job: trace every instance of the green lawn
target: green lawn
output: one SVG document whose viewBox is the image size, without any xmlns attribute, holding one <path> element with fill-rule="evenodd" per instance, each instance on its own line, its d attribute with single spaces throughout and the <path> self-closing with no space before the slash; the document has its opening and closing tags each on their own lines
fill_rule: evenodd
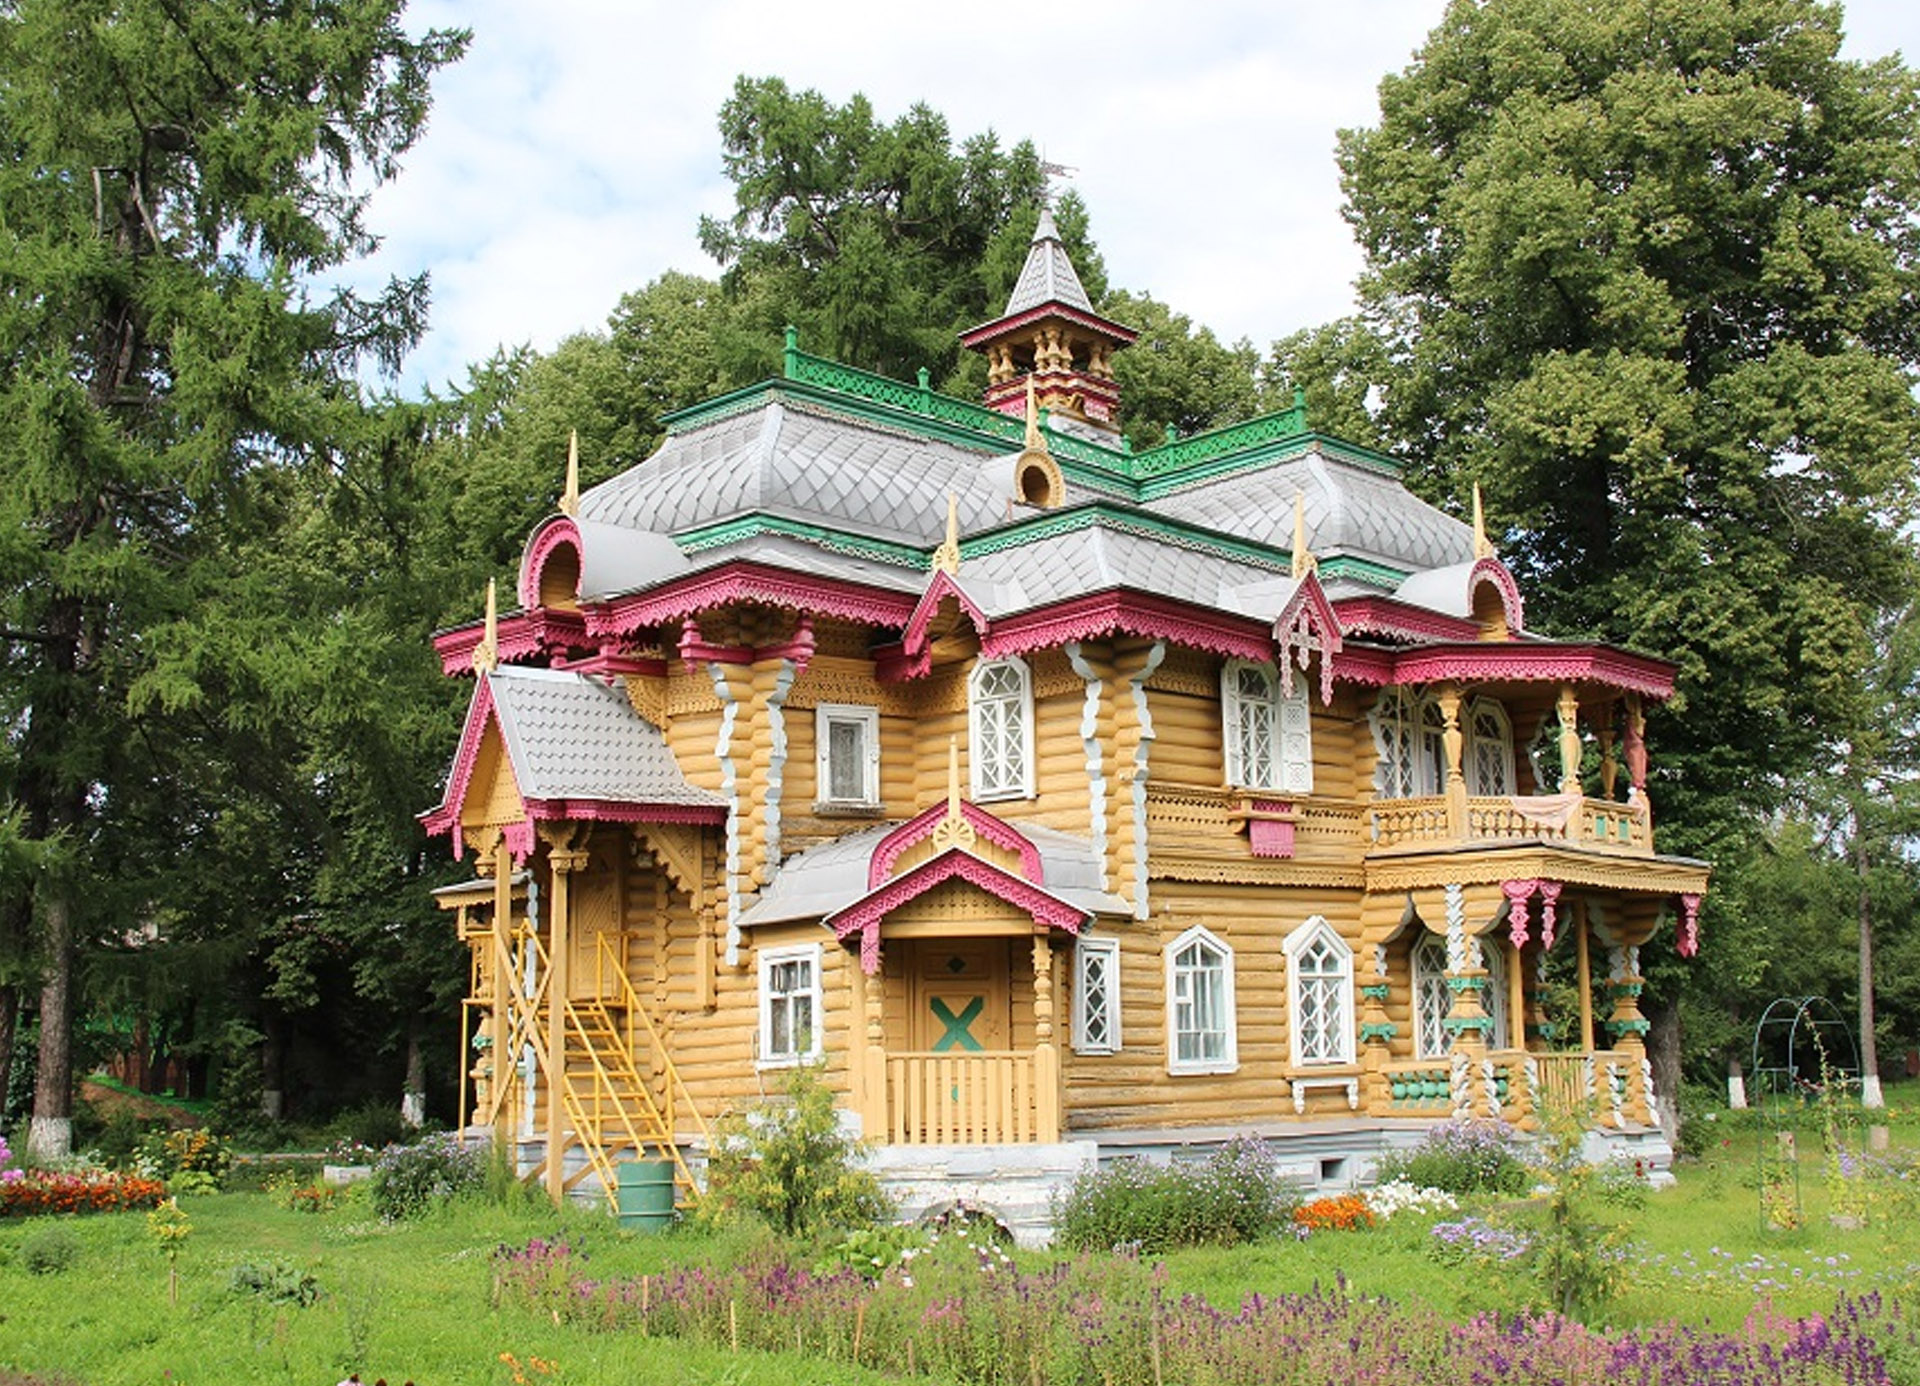
<svg viewBox="0 0 1920 1386">
<path fill-rule="evenodd" d="M 185 1200 L 194 1230 L 179 1263 L 179 1302 L 169 1304 L 167 1268 L 140 1213 L 0 1222 L 0 1366 L 50 1383 L 288 1383 L 329 1386 L 357 1368 L 366 1382 L 415 1380 L 425 1386 L 484 1382 L 773 1384 L 878 1382 L 878 1375 L 790 1355 L 739 1355 L 634 1335 L 595 1333 L 490 1300 L 492 1248 L 563 1230 L 586 1241 L 592 1273 L 611 1279 L 693 1262 L 728 1263 L 748 1244 L 745 1235 L 627 1236 L 592 1214 L 468 1204 L 442 1210 L 416 1223 L 387 1227 L 354 1203 L 320 1215 L 288 1212 L 260 1193 L 233 1193 Z M 1920 1242 L 1909 1221 L 1844 1232 L 1829 1226 L 1816 1142 L 1802 1140 L 1804 1227 L 1788 1233 L 1761 1231 L 1751 1134 L 1682 1169 L 1682 1183 L 1629 1212 L 1635 1249 L 1632 1287 L 1609 1317 L 1619 1325 L 1677 1320 L 1733 1328 L 1763 1299 L 1780 1312 L 1824 1311 L 1841 1291 L 1875 1289 L 1920 1295 Z M 1513 1306 L 1512 1291 L 1485 1275 L 1448 1270 L 1427 1258 L 1424 1224 L 1396 1222 L 1380 1229 L 1221 1251 L 1189 1251 L 1166 1257 L 1171 1291 L 1201 1293 L 1217 1305 L 1344 1280 L 1357 1292 L 1426 1301 L 1450 1316 Z M 273 1303 L 231 1287 L 235 1266 L 279 1259 L 315 1277 L 323 1294 L 309 1307 Z M 30 1274 L 24 1247 L 56 1222 L 79 1244 L 76 1263 L 58 1274 Z"/>
</svg>

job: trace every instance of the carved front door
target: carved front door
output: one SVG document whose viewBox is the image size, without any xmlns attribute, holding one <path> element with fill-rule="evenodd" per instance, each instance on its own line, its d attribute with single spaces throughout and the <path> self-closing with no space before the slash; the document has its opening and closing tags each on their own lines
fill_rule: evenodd
<svg viewBox="0 0 1920 1386">
<path fill-rule="evenodd" d="M 1008 945 L 1006 939 L 968 939 L 951 941 L 921 940 L 918 945 L 911 1000 L 912 1049 L 922 1052 L 960 1054 L 1007 1050 L 1011 1043 L 1011 989 Z"/>
</svg>

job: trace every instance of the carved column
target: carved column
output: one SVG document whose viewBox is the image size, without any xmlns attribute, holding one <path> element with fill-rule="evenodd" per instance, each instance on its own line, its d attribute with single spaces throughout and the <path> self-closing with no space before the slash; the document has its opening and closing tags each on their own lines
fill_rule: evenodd
<svg viewBox="0 0 1920 1386">
<path fill-rule="evenodd" d="M 557 1205 L 565 1198 L 563 1095 L 566 1085 L 566 1017 L 570 984 L 572 936 L 570 877 L 587 863 L 587 853 L 575 846 L 575 824 L 542 825 L 539 836 L 548 844 L 548 862 L 551 873 L 548 985 L 544 1063 L 547 1071 L 547 1106 L 545 1128 L 545 1183 L 550 1196 Z M 576 1132 L 575 1137 L 586 1140 L 590 1133 Z"/>
<path fill-rule="evenodd" d="M 1479 938 L 1466 931 L 1464 891 L 1458 884 L 1446 887 L 1449 1013 L 1442 1023 L 1450 1038 L 1450 1088 L 1456 1117 L 1484 1117 L 1494 1114 L 1485 1077 L 1488 1033 L 1492 1023 L 1481 998 L 1489 982 L 1481 959 Z"/>
<path fill-rule="evenodd" d="M 1436 701 L 1443 718 L 1443 744 L 1447 767 L 1444 790 L 1448 820 L 1448 836 L 1455 841 L 1464 840 L 1467 835 L 1467 791 L 1463 768 L 1464 734 L 1461 722 L 1462 693 L 1458 684 L 1444 683 L 1438 690 Z"/>
<path fill-rule="evenodd" d="M 1650 1124 L 1651 1114 L 1648 1098 L 1645 1037 L 1650 1027 L 1640 1010 L 1639 999 L 1644 988 L 1644 979 L 1638 970 L 1638 946 L 1615 946 L 1610 949 L 1610 970 L 1608 989 L 1612 999 L 1612 1014 L 1606 1025 L 1613 1036 L 1613 1047 L 1625 1072 L 1624 1092 L 1619 1115 L 1624 1121 L 1642 1125 Z M 1601 1093 L 1603 1116 L 1611 1105 L 1611 1095 L 1603 1088 Z"/>
<path fill-rule="evenodd" d="M 1059 1141 L 1061 1120 L 1060 1063 L 1054 1037 L 1053 954 L 1049 939 L 1043 931 L 1033 937 L 1032 962 L 1034 977 L 1034 1014 L 1036 1047 L 1034 1073 L 1036 1112 L 1036 1138 L 1045 1144 Z"/>
<path fill-rule="evenodd" d="M 1626 699 L 1625 730 L 1625 757 L 1629 779 L 1629 802 L 1643 804 L 1646 800 L 1646 784 L 1648 769 L 1648 757 L 1645 742 L 1645 718 L 1642 700 L 1638 694 L 1629 694 Z"/>
<path fill-rule="evenodd" d="M 1397 1028 L 1388 1018 L 1386 1007 L 1391 994 L 1386 971 L 1386 945 L 1376 943 L 1373 948 L 1374 966 L 1371 980 L 1358 988 L 1361 1005 L 1359 1034 L 1367 1114 L 1384 1115 L 1391 1111 L 1391 1097 L 1385 1070 Z"/>
<path fill-rule="evenodd" d="M 1562 794 L 1578 794 L 1582 792 L 1581 769 L 1583 750 L 1578 730 L 1578 703 L 1574 687 L 1569 684 L 1561 687 L 1556 706 L 1559 729 L 1559 747 L 1562 770 L 1562 776 L 1559 788 Z"/>
</svg>

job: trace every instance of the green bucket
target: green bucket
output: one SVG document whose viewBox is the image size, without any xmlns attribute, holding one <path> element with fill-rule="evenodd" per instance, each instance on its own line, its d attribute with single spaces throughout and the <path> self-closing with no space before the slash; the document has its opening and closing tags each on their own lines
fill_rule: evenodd
<svg viewBox="0 0 1920 1386">
<path fill-rule="evenodd" d="M 620 1224 L 623 1229 L 653 1232 L 666 1229 L 673 1219 L 676 1197 L 674 1164 L 667 1160 L 635 1160 L 623 1162 L 617 1166 L 616 1204 Z"/>
</svg>

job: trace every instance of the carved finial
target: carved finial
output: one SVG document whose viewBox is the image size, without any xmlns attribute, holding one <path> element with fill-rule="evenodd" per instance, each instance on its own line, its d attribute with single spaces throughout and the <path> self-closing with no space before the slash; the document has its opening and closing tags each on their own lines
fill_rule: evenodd
<svg viewBox="0 0 1920 1386">
<path fill-rule="evenodd" d="M 1294 528 L 1292 548 L 1292 576 L 1297 580 L 1317 570 L 1317 560 L 1308 547 L 1304 511 L 1304 492 L 1297 491 L 1294 512 Z"/>
<path fill-rule="evenodd" d="M 497 667 L 499 662 L 499 649 L 496 586 L 493 579 L 488 579 L 485 622 L 483 638 L 472 653 L 472 666 L 478 674 L 492 673 Z"/>
<path fill-rule="evenodd" d="M 944 541 L 936 549 L 932 559 L 932 567 L 937 571 L 943 571 L 950 574 L 957 574 L 960 566 L 960 556 L 956 493 L 950 491 L 947 500 L 947 515 Z"/>
<path fill-rule="evenodd" d="M 1473 511 L 1474 553 L 1477 560 L 1497 557 L 1497 552 L 1487 534 L 1480 485 L 1476 482 L 1473 487 Z"/>
<path fill-rule="evenodd" d="M 558 506 L 559 512 L 573 518 L 577 516 L 579 504 L 579 478 L 578 437 L 577 430 L 570 430 L 568 458 L 564 490 Z"/>
<path fill-rule="evenodd" d="M 1039 425 L 1037 395 L 1033 377 L 1029 375 L 1026 382 L 1026 420 L 1025 449 L 1030 450 L 1046 451 L 1046 446 Z"/>
<path fill-rule="evenodd" d="M 976 841 L 975 830 L 963 813 L 959 768 L 958 738 L 950 736 L 949 749 L 949 778 L 946 816 L 935 829 L 932 839 L 935 850 L 944 850 L 951 847 L 971 847 Z"/>
</svg>

